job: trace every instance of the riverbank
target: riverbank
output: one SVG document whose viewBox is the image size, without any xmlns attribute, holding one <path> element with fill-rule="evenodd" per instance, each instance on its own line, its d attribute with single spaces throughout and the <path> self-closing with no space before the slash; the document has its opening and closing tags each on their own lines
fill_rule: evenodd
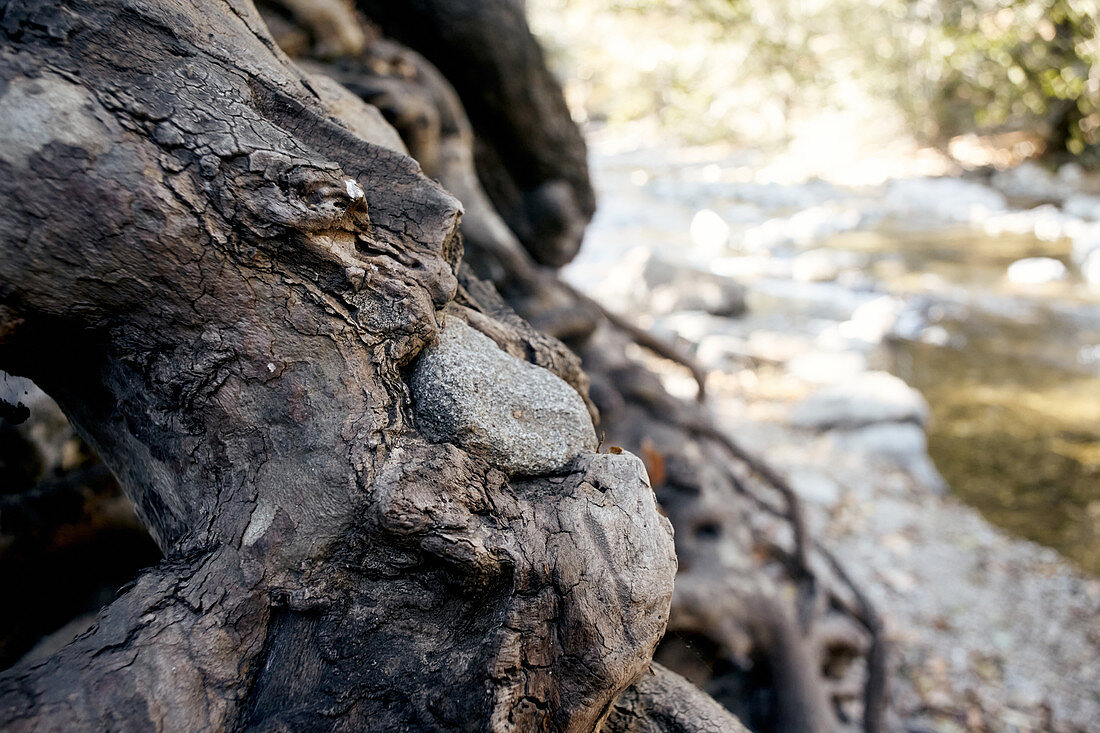
<svg viewBox="0 0 1100 733">
<path fill-rule="evenodd" d="M 1020 440 L 1047 456 L 1051 442 L 1035 442 L 1026 422 L 1061 421 L 1044 427 L 1077 473 L 1016 477 L 1011 495 L 1030 497 L 1007 514 L 1065 528 L 1064 546 L 1087 545 L 1100 520 L 1093 449 L 1100 441 L 1092 400 L 1100 399 L 1100 299 L 1090 271 L 1090 236 L 1100 232 L 1100 206 L 1090 209 L 1089 181 L 1073 169 L 1051 173 L 1032 167 L 979 179 L 952 176 L 927 178 L 928 158 L 899 158 L 909 169 L 874 169 L 877 179 L 834 181 L 783 176 L 775 162 L 725 149 L 628 148 L 619 136 L 594 137 L 592 165 L 602 204 L 581 255 L 565 276 L 607 304 L 670 338 L 685 339 L 708 370 L 712 407 L 724 426 L 784 471 L 806 500 L 814 529 L 864 584 L 886 617 L 893 648 L 892 730 L 1100 730 L 1100 580 L 1081 569 L 1093 556 L 1081 554 L 1078 567 L 1051 550 L 997 529 L 957 497 L 965 480 L 942 450 L 929 457 L 926 436 L 970 459 L 997 425 L 974 418 L 1014 395 L 1021 404 L 1002 409 L 1001 419 L 1022 422 Z M 1010 473 L 1045 470 L 1007 443 L 984 443 L 989 460 L 976 466 Z M 671 388 L 690 395 L 691 381 L 676 365 L 657 363 Z M 969 368 L 945 374 L 943 356 L 958 355 Z M 1007 377 L 986 363 L 1024 362 Z M 930 403 L 905 382 L 920 385 Z"/>
</svg>

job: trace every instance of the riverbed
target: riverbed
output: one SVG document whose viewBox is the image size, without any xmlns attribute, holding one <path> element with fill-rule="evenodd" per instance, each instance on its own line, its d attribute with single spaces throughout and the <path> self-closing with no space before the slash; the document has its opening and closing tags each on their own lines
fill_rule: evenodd
<svg viewBox="0 0 1100 733">
<path fill-rule="evenodd" d="M 785 364 L 796 358 L 821 365 L 849 364 L 837 379 L 875 368 L 892 372 L 922 392 L 930 404 L 929 453 L 953 492 L 1004 529 L 1055 548 L 1087 570 L 1100 574 L 1100 283 L 1086 280 L 1070 233 L 1097 227 L 1094 221 L 1065 211 L 1065 200 L 1089 201 L 1089 195 L 1035 173 L 1029 198 L 1004 182 L 945 177 L 899 179 L 875 186 L 843 187 L 818 180 L 784 184 L 753 180 L 754 170 L 735 155 L 659 148 L 600 157 L 593 161 L 603 203 L 584 253 L 566 274 L 612 306 L 625 299 L 657 329 L 696 345 L 703 360 L 720 369 L 740 360 Z M 652 290 L 644 281 L 663 266 L 716 274 L 744 286 L 749 308 L 743 317 L 727 322 L 705 317 L 699 309 L 664 307 L 655 314 L 638 292 Z M 822 372 L 815 381 L 833 382 L 834 376 Z M 641 263 L 622 272 L 614 263 Z M 1061 209 L 1049 201 L 1061 192 Z"/>
<path fill-rule="evenodd" d="M 711 408 L 721 424 L 787 474 L 806 502 L 814 529 L 841 557 L 883 610 L 893 644 L 892 729 L 1096 730 L 1100 716 L 1100 435 L 1100 253 L 1100 202 L 1091 179 L 1072 167 L 1053 172 L 1034 166 L 991 174 L 929 177 L 905 172 L 862 184 L 782 176 L 750 151 L 623 145 L 619 137 L 592 135 L 592 167 L 601 203 L 581 253 L 564 275 L 605 304 L 689 348 L 707 369 Z M 690 396 L 692 379 L 677 365 L 653 361 L 671 389 Z"/>
</svg>

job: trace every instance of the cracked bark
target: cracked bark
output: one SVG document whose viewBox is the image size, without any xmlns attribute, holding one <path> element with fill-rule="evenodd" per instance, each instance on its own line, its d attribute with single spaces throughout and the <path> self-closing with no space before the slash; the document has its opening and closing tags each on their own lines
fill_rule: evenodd
<svg viewBox="0 0 1100 733">
<path fill-rule="evenodd" d="M 579 248 L 584 227 L 595 209 L 595 198 L 588 178 L 585 142 L 570 116 L 558 84 L 544 62 L 542 51 L 527 26 L 523 3 L 516 0 L 412 0 L 398 4 L 381 0 L 354 0 L 357 7 L 382 28 L 385 34 L 422 54 L 445 76 L 458 94 L 474 130 L 477 175 L 500 215 L 539 264 L 561 266 L 570 260 Z"/>
<path fill-rule="evenodd" d="M 483 182 L 494 207 L 471 206 L 463 222 L 476 272 L 493 280 L 509 305 L 540 329 L 565 341 L 582 357 L 606 439 L 643 456 L 660 501 L 675 525 L 680 566 L 668 637 L 657 655 L 748 721 L 754 729 L 786 731 L 882 730 L 886 655 L 881 624 L 874 609 L 836 561 L 806 531 L 799 502 L 781 475 L 716 428 L 704 407 L 671 398 L 650 371 L 622 355 L 639 334 L 622 317 L 606 313 L 564 285 L 538 262 L 556 264 L 573 254 L 553 232 L 540 237 L 510 217 L 516 196 L 495 182 L 526 178 L 529 189 L 556 181 L 584 179 L 573 191 L 587 191 L 587 173 L 570 152 L 542 169 L 536 160 L 558 149 L 577 150 L 560 132 L 571 123 L 525 24 L 518 2 L 467 3 L 420 1 L 398 4 L 358 1 L 381 27 L 439 64 L 458 94 L 418 55 L 379 38 L 355 52 L 316 66 L 379 107 L 397 126 L 413 155 L 463 200 L 483 201 L 478 184 Z M 515 316 L 491 289 L 465 279 L 464 299 L 505 321 Z M 451 154 L 452 167 L 437 166 L 439 148 L 469 145 L 462 105 L 471 113 L 478 152 L 476 178 L 467 159 Z M 297 47 L 300 54 L 327 45 L 324 28 L 306 23 L 296 30 L 311 41 Z M 498 212 L 519 235 L 526 252 L 515 247 L 515 237 L 495 224 Z M 516 150 L 514 138 L 523 136 L 525 153 L 506 160 L 494 150 Z M 473 63 L 456 63 L 465 50 L 472 50 Z M 541 256 L 546 251 L 556 251 L 562 260 Z M 673 349 L 661 349 L 659 355 L 678 357 Z M 638 343 L 654 348 L 649 338 Z"/>
<path fill-rule="evenodd" d="M 510 477 L 479 454 L 423 439 L 412 410 L 407 374 L 446 318 L 463 318 L 501 345 L 584 389 L 576 359 L 546 337 L 481 309 L 472 296 L 457 304 L 459 202 L 423 175 L 369 108 L 294 66 L 275 46 L 250 3 L 236 0 L 70 2 L 11 0 L 0 6 L 0 202 L 0 369 L 31 378 L 49 393 L 117 477 L 166 559 L 143 573 L 103 610 L 90 630 L 43 663 L 19 665 L 0 676 L 0 725 L 6 730 L 597 730 L 735 730 L 737 723 L 673 675 L 649 662 L 667 619 L 675 564 L 669 522 L 659 515 L 641 461 L 627 454 L 583 453 L 557 475 Z"/>
<path fill-rule="evenodd" d="M 349 33 L 347 10 L 338 0 L 287 0 L 269 22 L 283 46 L 315 56 L 305 73 L 285 65 L 246 8 L 210 2 L 173 17 L 156 17 L 138 3 L 75 13 L 20 3 L 3 10 L 8 39 L 52 58 L 6 65 L 24 120 L 5 119 L 15 130 L 15 172 L 65 179 L 83 165 L 103 179 L 90 194 L 84 179 L 45 182 L 4 227 L 45 249 L 23 264 L 49 288 L 49 267 L 83 264 L 81 297 L 50 303 L 24 299 L 20 267 L 3 270 L 0 364 L 46 382 L 119 473 L 170 557 L 106 612 L 95 632 L 41 667 L 7 675 L 0 712 L 24 728 L 79 724 L 143 728 L 149 720 L 197 727 L 310 729 L 405 724 L 424 728 L 587 729 L 602 717 L 605 730 L 735 730 L 736 722 L 660 665 L 595 715 L 631 665 L 618 656 L 602 695 L 578 691 L 562 674 L 590 679 L 587 663 L 564 652 L 562 637 L 589 649 L 585 631 L 600 615 L 561 611 L 564 569 L 545 554 L 516 550 L 515 537 L 532 538 L 530 523 L 482 526 L 485 504 L 477 497 L 434 506 L 422 487 L 395 505 L 391 483 L 416 485 L 417 476 L 375 471 L 392 454 L 431 467 L 425 486 L 446 495 L 440 476 L 479 483 L 515 499 L 515 484 L 538 496 L 539 481 L 497 483 L 484 466 L 451 470 L 469 459 L 419 441 L 401 377 L 445 311 L 484 332 L 504 351 L 554 371 L 584 395 L 589 379 L 562 344 L 531 329 L 483 282 L 463 271 L 454 301 L 440 308 L 439 283 L 457 261 L 452 233 L 420 224 L 445 208 L 434 189 L 382 148 L 405 149 L 464 203 L 468 262 L 534 324 L 566 339 L 584 356 L 609 439 L 641 454 L 675 525 L 682 562 L 669 636 L 658 655 L 761 729 L 829 730 L 862 713 L 866 730 L 879 727 L 881 645 L 875 613 L 824 552 L 802 537 L 775 488 L 744 474 L 744 462 L 698 408 L 670 399 L 644 369 L 620 357 L 627 336 L 527 256 L 564 257 L 591 210 L 586 173 L 571 153 L 535 166 L 531 159 L 579 137 L 559 104 L 530 117 L 514 84 L 502 95 L 520 114 L 485 105 L 492 83 L 462 101 L 500 120 L 477 133 L 491 204 L 473 169 L 472 132 L 455 93 L 429 62 L 371 32 Z M 473 65 L 509 67 L 542 97 L 558 96 L 528 33 L 519 43 L 479 57 Z M 532 190 L 565 180 L 577 205 L 542 209 L 553 225 L 532 228 L 515 178 Z M 493 2 L 482 9 L 506 20 L 467 25 L 450 49 L 515 27 L 515 13 Z M 51 348 L 63 337 L 94 365 L 80 378 L 58 370 Z M 487 488 L 494 518 L 544 517 L 542 531 L 561 520 L 528 503 L 498 502 Z M 104 157 L 102 141 L 80 139 L 90 113 L 126 151 Z M 492 151 L 520 130 L 532 148 L 505 165 Z M 444 648 L 457 655 L 427 670 L 408 661 L 419 650 Z M 456 646 L 454 632 L 437 629 L 440 611 L 481 643 Z M 357 416 L 352 426 L 315 425 L 316 408 Z M 270 163 L 272 136 L 289 140 L 291 162 Z M 182 466 L 198 490 L 180 497 L 169 476 Z M 181 663 L 189 672 L 169 685 L 148 672 Z M 108 37 L 146 22 L 133 49 Z M 45 78 L 49 105 L 18 81 Z M 68 685 L 81 692 L 77 713 L 58 700 Z M 544 577 L 516 581 L 516 569 L 541 563 Z M 357 95 L 374 103 L 405 137 L 403 143 Z M 184 16 L 220 41 L 174 26 Z M 168 270 L 145 261 L 162 252 L 177 260 Z M 412 307 L 393 278 L 425 297 Z M 413 180 L 390 194 L 370 183 Z M 198 521 L 174 516 L 198 499 Z M 273 544 L 304 544 L 289 561 Z M 340 364 L 306 370 L 315 353 Z M 227 8 L 246 30 L 212 18 Z M 595 592 L 610 616 L 632 617 Z M 345 464 L 321 456 L 329 449 L 347 451 Z M 76 38 L 78 54 L 49 47 Z M 77 207 L 50 197 L 78 191 Z M 332 395 L 337 384 L 369 396 Z M 125 244 L 139 256 L 111 261 Z M 377 371 L 363 377 L 363 348 Z M 527 236 L 521 244 L 496 211 Z M 146 196 L 137 208 L 119 190 Z M 250 310 L 265 297 L 282 305 Z M 178 296 L 155 305 L 164 288 Z M 275 360 L 294 342 L 290 362 Z M 441 13 L 418 2 L 415 13 Z"/>
</svg>

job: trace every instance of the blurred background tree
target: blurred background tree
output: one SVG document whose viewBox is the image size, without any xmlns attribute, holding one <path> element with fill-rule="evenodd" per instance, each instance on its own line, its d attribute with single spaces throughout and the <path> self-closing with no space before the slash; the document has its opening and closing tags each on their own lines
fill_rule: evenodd
<svg viewBox="0 0 1100 733">
<path fill-rule="evenodd" d="M 907 25 L 917 33 L 927 28 L 925 39 L 913 48 L 917 66 L 906 101 L 910 114 L 917 114 L 921 101 L 929 103 L 941 137 L 976 131 L 1023 130 L 1036 131 L 1050 152 L 1080 155 L 1097 146 L 1100 120 L 1100 44 L 1096 32 L 1097 3 L 1093 0 L 968 0 L 964 2 L 897 3 L 908 10 Z"/>
<path fill-rule="evenodd" d="M 1024 152 L 1069 153 L 1095 166 L 1100 136 L 1100 41 L 1097 36 L 1097 0 L 530 0 L 535 23 L 565 80 L 577 115 L 612 124 L 648 121 L 665 135 L 686 143 L 784 144 L 798 125 L 823 112 L 860 109 L 868 125 L 902 126 L 922 142 L 942 145 L 963 134 L 1027 133 L 1031 142 Z"/>
</svg>

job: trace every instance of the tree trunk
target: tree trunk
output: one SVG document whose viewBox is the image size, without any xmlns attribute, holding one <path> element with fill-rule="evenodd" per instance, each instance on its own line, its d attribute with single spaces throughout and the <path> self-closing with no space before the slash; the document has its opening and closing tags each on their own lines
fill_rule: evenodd
<svg viewBox="0 0 1100 733">
<path fill-rule="evenodd" d="M 376 111 L 294 67 L 267 36 L 252 5 L 238 0 L 191 0 L 179 3 L 9 1 L 2 7 L 0 199 L 0 368 L 32 378 L 52 396 L 116 475 L 166 559 L 140 575 L 83 636 L 41 665 L 16 667 L 0 678 L 0 724 L 7 730 L 596 730 L 736 730 L 737 722 L 650 659 L 668 619 L 675 563 L 669 523 L 659 515 L 641 461 L 627 454 L 598 454 L 575 359 L 557 343 L 483 312 L 458 284 L 460 205 L 404 155 Z M 528 413 L 515 394 L 545 398 Z"/>
</svg>

